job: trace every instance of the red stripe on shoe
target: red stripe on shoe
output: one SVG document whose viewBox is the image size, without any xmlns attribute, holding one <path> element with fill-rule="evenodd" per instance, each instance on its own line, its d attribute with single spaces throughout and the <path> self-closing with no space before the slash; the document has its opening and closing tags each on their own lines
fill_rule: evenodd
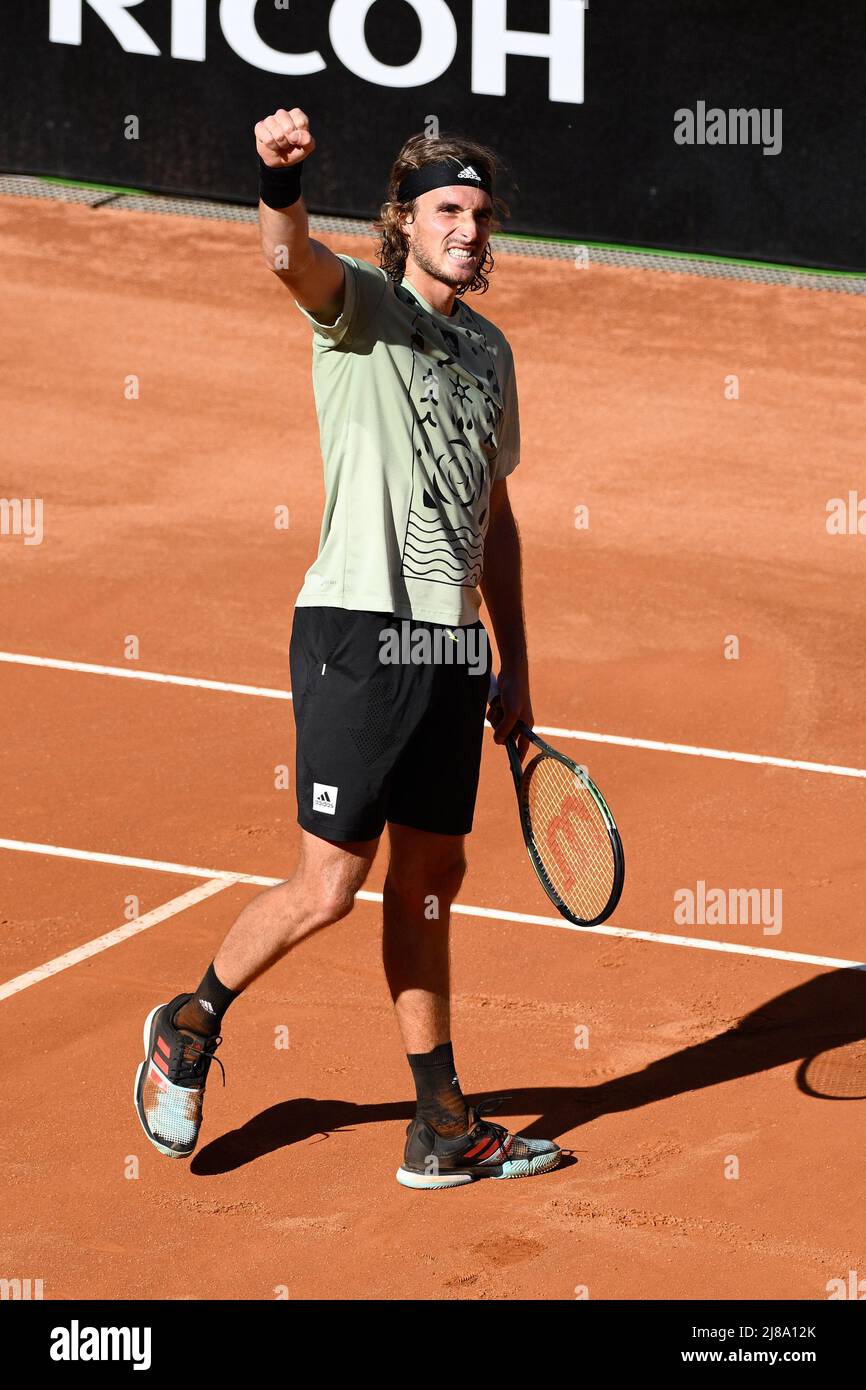
<svg viewBox="0 0 866 1390">
<path fill-rule="evenodd" d="M 500 1148 L 494 1153 L 488 1153 L 479 1161 L 484 1163 L 491 1162 L 495 1159 L 499 1161 L 505 1161 L 511 1149 L 515 1137 L 509 1134 L 502 1143 Z"/>
<path fill-rule="evenodd" d="M 156 1042 L 157 1046 L 167 1058 L 170 1057 L 170 1048 L 163 1038 L 157 1035 Z"/>
<path fill-rule="evenodd" d="M 483 1162 L 490 1158 L 494 1153 L 498 1151 L 501 1145 L 501 1141 L 499 1137 L 486 1136 L 484 1140 L 464 1155 L 465 1159 L 475 1158 L 479 1162 Z"/>
<path fill-rule="evenodd" d="M 156 1052 L 154 1052 L 152 1060 L 161 1070 L 164 1074 L 168 1075 L 168 1065 L 160 1055 Z"/>
<path fill-rule="evenodd" d="M 488 1145 L 490 1141 L 490 1135 L 485 1135 L 472 1147 L 463 1155 L 463 1159 L 470 1159 L 473 1157 Z"/>
</svg>

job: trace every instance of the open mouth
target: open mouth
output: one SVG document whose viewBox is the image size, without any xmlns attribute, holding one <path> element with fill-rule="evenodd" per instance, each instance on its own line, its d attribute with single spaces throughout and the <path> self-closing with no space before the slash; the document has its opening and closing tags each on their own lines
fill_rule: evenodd
<svg viewBox="0 0 866 1390">
<path fill-rule="evenodd" d="M 448 247 L 448 254 L 451 259 L 467 265 L 476 258 L 477 253 L 473 251 L 454 247 Z"/>
</svg>

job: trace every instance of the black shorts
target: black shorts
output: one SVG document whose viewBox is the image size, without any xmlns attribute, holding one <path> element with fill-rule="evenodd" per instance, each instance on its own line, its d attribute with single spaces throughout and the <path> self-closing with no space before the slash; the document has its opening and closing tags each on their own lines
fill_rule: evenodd
<svg viewBox="0 0 866 1390">
<path fill-rule="evenodd" d="M 296 779 L 299 824 L 315 836 L 334 841 L 367 840 L 379 837 L 388 821 L 439 834 L 462 835 L 471 831 L 479 775 L 490 670 L 489 646 L 483 623 L 457 628 L 392 615 L 327 607 L 296 607 L 289 652 L 297 736 Z"/>
</svg>

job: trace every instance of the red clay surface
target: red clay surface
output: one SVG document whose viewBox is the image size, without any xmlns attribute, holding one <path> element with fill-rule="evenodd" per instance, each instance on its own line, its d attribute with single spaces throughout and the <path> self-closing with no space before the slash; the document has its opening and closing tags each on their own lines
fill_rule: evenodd
<svg viewBox="0 0 866 1390">
<path fill-rule="evenodd" d="M 130 1100 L 144 1016 L 154 1004 L 194 985 L 253 887 L 239 884 L 86 961 L 0 1001 L 7 1114 L 0 1145 L 4 1200 L 0 1276 L 44 1279 L 45 1298 L 307 1298 L 571 1299 L 585 1286 L 591 1299 L 826 1299 L 828 1280 L 866 1271 L 860 1169 L 866 1134 L 864 1105 L 813 1099 L 797 1086 L 797 1068 L 831 1029 L 866 1034 L 862 973 L 460 915 L 454 925 L 455 1046 L 465 1091 L 509 1095 L 502 1117 L 568 1146 L 572 1157 L 548 1178 L 415 1195 L 394 1182 L 413 1093 L 379 959 L 379 907 L 370 901 L 293 953 L 231 1008 L 222 1052 L 228 1086 L 211 1073 L 201 1147 L 190 1163 L 170 1163 L 146 1144 Z M 863 767 L 863 537 L 827 535 L 826 505 L 862 478 L 863 303 L 842 295 L 500 256 L 488 296 L 469 300 L 511 337 L 517 364 L 525 455 L 510 488 L 522 531 L 537 723 Z M 317 544 L 322 493 L 307 326 L 259 261 L 255 227 L 0 199 L 0 279 L 8 326 L 3 347 L 4 496 L 44 498 L 44 543 L 0 536 L 3 651 L 286 689 L 292 603 Z M 0 834 L 9 839 L 279 878 L 291 873 L 297 839 L 293 792 L 274 789 L 274 768 L 293 759 L 291 704 L 264 698 L 0 663 L 6 729 Z M 859 961 L 866 852 L 862 780 L 570 741 L 612 801 L 626 846 L 627 886 L 613 926 Z M 0 981 L 6 981 L 123 924 L 130 894 L 144 913 L 202 882 L 197 877 L 1 849 Z M 462 903 L 553 917 L 522 851 L 505 756 L 489 742 Z M 702 879 L 710 886 L 782 889 L 784 927 L 676 925 L 673 893 Z M 375 261 L 374 241 L 324 237 L 334 247 Z M 140 377 L 140 400 L 123 399 L 127 375 Z M 278 504 L 292 513 L 288 533 L 273 528 Z M 723 659 L 726 636 L 739 637 L 740 660 Z M 577 505 L 590 507 L 589 530 L 574 529 Z M 124 659 L 127 636 L 139 637 L 139 662 Z M 740 400 L 725 400 L 724 381 L 739 376 Z M 381 889 L 384 846 L 367 887 Z M 574 1047 L 577 1026 L 589 1026 L 589 1048 Z"/>
</svg>

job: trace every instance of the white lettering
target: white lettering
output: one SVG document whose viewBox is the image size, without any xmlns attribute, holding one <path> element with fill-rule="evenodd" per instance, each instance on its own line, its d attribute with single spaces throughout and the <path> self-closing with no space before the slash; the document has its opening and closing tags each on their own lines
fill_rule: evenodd
<svg viewBox="0 0 866 1390">
<path fill-rule="evenodd" d="M 138 20 L 125 12 L 143 0 L 85 0 L 90 7 L 103 21 L 125 51 L 159 57 L 160 51 Z M 49 19 L 49 38 L 51 42 L 82 45 L 82 17 L 84 0 L 50 0 Z"/>
<path fill-rule="evenodd" d="M 585 0 L 549 0 L 549 31 L 535 32 L 507 28 L 507 0 L 473 0 L 471 90 L 480 94 L 506 96 L 508 55 L 536 57 L 547 60 L 549 100 L 580 105 L 584 100 Z M 369 51 L 364 24 L 375 0 L 334 0 L 329 15 L 329 36 L 336 55 L 346 69 L 370 84 L 391 88 L 414 88 L 437 80 L 452 65 L 458 46 L 458 27 L 448 0 L 408 0 L 418 19 L 422 33 L 418 51 L 409 62 L 399 65 L 384 63 Z M 289 52 L 274 48 L 260 36 L 254 20 L 259 0 L 220 0 L 219 21 L 226 42 L 240 58 L 261 71 L 292 77 L 309 75 L 326 70 L 326 62 L 320 51 Z M 144 0 L 49 0 L 49 41 L 81 46 L 84 5 L 98 15 L 124 51 L 158 58 L 162 51 L 130 11 Z M 206 61 L 207 0 L 172 0 L 170 50 L 172 58 L 197 62 Z"/>
<path fill-rule="evenodd" d="M 346 68 L 362 79 L 383 87 L 403 88 L 423 85 L 438 79 L 451 65 L 457 49 L 457 28 L 451 11 L 444 0 L 408 0 L 417 15 L 421 28 L 421 43 L 418 52 L 411 61 L 398 67 L 382 63 L 370 53 L 365 36 L 365 19 L 375 0 L 335 0 L 330 16 L 329 33 L 335 53 Z"/>
<path fill-rule="evenodd" d="M 69 1327 L 56 1327 L 52 1329 L 49 1356 L 56 1361 L 132 1361 L 134 1370 L 148 1370 L 151 1365 L 152 1332 L 150 1328 L 106 1327 L 81 1326 L 78 1320 L 73 1319 Z"/>
<path fill-rule="evenodd" d="M 507 0 L 475 0 L 473 14 L 472 92 L 497 96 L 506 96 L 506 58 L 508 54 L 546 58 L 549 62 L 549 100 L 578 104 L 584 102 L 584 48 L 585 0 L 549 0 L 549 33 L 507 29 Z"/>
<path fill-rule="evenodd" d="M 185 0 L 184 5 L 173 5 L 171 19 L 171 53 L 174 58 L 203 62 L 206 56 L 206 10 L 207 0 Z"/>
<path fill-rule="evenodd" d="M 254 23 L 254 14 L 258 0 L 220 0 L 220 24 L 225 38 L 234 51 L 248 63 L 264 71 L 285 75 L 296 76 L 306 75 L 321 71 L 327 66 L 320 52 L 314 50 L 304 53 L 287 53 L 271 48 L 259 35 Z"/>
</svg>

